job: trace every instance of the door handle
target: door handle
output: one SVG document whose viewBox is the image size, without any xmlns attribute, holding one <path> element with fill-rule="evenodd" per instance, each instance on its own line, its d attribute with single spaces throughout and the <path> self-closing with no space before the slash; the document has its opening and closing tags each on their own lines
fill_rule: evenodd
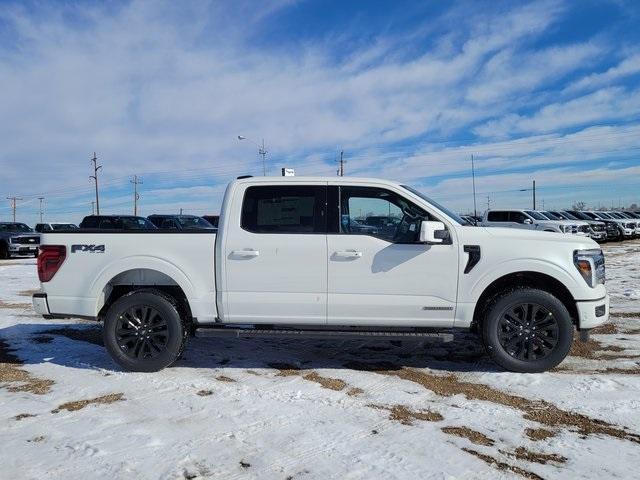
<svg viewBox="0 0 640 480">
<path fill-rule="evenodd" d="M 251 249 L 246 249 L 248 250 L 235 250 L 230 253 L 234 256 L 252 257 L 256 257 L 259 256 L 260 251 Z"/>
<path fill-rule="evenodd" d="M 355 258 L 359 258 L 363 256 L 363 253 L 360 251 L 352 250 L 348 250 L 346 251 L 339 251 L 335 252 L 335 255 L 339 257 Z"/>
</svg>

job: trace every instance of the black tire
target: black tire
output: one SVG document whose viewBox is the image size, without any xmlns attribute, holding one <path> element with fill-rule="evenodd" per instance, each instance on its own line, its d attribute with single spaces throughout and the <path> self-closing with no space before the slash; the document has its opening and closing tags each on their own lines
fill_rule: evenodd
<svg viewBox="0 0 640 480">
<path fill-rule="evenodd" d="M 510 371 L 524 373 L 531 373 L 547 371 L 561 363 L 568 354 L 573 342 L 574 327 L 568 310 L 560 300 L 548 292 L 532 288 L 520 288 L 499 295 L 493 298 L 485 310 L 481 330 L 483 343 L 488 354 L 499 366 Z"/>
<path fill-rule="evenodd" d="M 132 292 L 118 299 L 108 310 L 104 320 L 103 335 L 105 347 L 113 359 L 125 370 L 140 372 L 153 372 L 158 371 L 174 363 L 180 356 L 186 344 L 188 330 L 184 318 L 181 317 L 177 303 L 172 297 L 157 290 L 144 289 Z"/>
</svg>

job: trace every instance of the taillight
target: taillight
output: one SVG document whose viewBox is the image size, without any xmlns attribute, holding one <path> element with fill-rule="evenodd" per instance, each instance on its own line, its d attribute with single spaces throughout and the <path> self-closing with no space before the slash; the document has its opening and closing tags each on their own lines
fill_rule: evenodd
<svg viewBox="0 0 640 480">
<path fill-rule="evenodd" d="M 39 279 L 42 282 L 47 282 L 51 280 L 66 258 L 66 247 L 63 245 L 45 245 L 41 246 L 37 262 L 37 267 Z"/>
</svg>

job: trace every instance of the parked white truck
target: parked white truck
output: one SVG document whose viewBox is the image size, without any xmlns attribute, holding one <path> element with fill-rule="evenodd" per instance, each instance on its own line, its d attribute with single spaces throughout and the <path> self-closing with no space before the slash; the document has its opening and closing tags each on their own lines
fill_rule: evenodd
<svg viewBox="0 0 640 480">
<path fill-rule="evenodd" d="M 570 351 L 575 329 L 585 332 L 609 319 L 609 300 L 605 287 L 604 257 L 598 245 L 588 238 L 528 230 L 475 227 L 414 189 L 398 183 L 376 179 L 295 177 L 239 178 L 226 188 L 218 233 L 162 231 L 108 231 L 44 232 L 37 266 L 42 288 L 33 297 L 34 308 L 46 318 L 84 317 L 103 321 L 104 343 L 114 360 L 127 370 L 156 371 L 172 364 L 180 355 L 189 335 L 284 336 L 360 337 L 392 339 L 439 335 L 444 328 L 470 328 L 479 334 L 489 355 L 504 369 L 521 372 L 540 372 L 558 365 Z M 388 218 L 375 229 L 362 229 L 367 218 Z"/>
</svg>

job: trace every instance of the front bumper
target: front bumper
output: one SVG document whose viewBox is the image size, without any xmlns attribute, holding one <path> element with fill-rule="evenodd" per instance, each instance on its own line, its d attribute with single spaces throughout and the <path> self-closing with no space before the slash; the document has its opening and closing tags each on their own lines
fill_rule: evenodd
<svg viewBox="0 0 640 480">
<path fill-rule="evenodd" d="M 605 297 L 597 300 L 577 301 L 576 305 L 578 313 L 578 328 L 581 330 L 594 328 L 607 322 L 609 317 L 609 293 Z"/>
<path fill-rule="evenodd" d="M 606 240 L 607 236 L 607 233 L 604 231 L 600 231 L 602 232 L 593 232 L 589 234 L 590 238 L 596 241 L 599 241 Z"/>
<path fill-rule="evenodd" d="M 8 243 L 8 252 L 12 255 L 34 255 L 38 253 L 38 245 L 32 245 L 16 244 Z"/>
</svg>

